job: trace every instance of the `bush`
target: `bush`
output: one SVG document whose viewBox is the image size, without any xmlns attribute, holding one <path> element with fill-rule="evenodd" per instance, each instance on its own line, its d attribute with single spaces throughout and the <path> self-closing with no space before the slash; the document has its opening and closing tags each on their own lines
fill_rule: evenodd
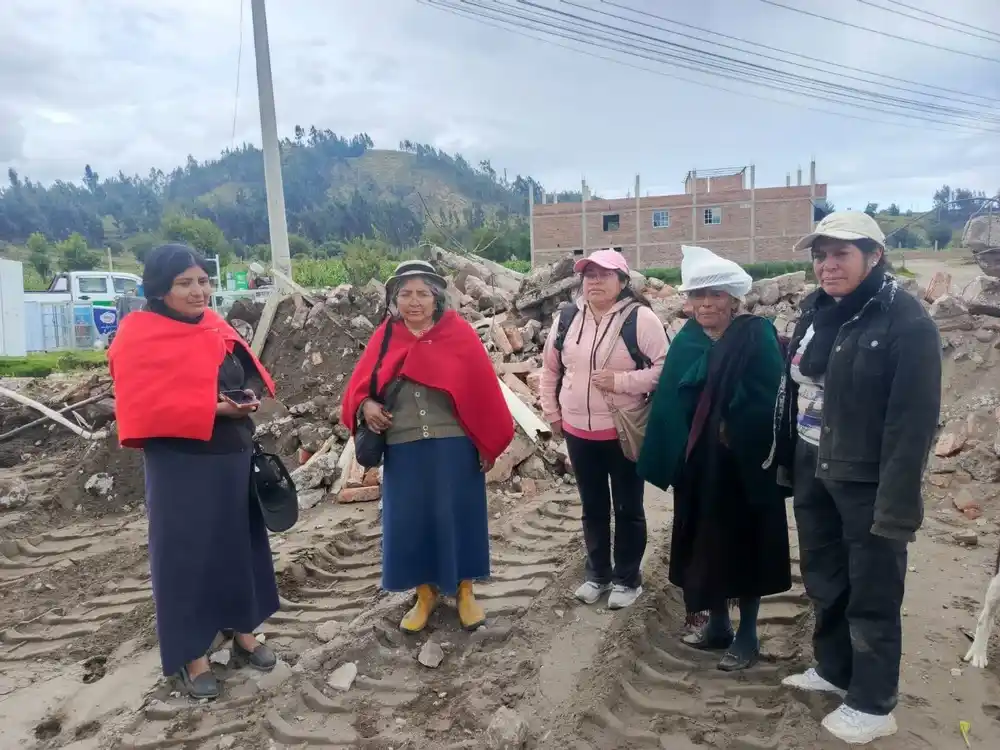
<svg viewBox="0 0 1000 750">
<path fill-rule="evenodd" d="M 305 288 L 334 287 L 347 282 L 347 275 L 343 263 L 339 260 L 296 259 L 292 259 L 293 280 Z"/>
<path fill-rule="evenodd" d="M 527 260 L 521 260 L 510 260 L 503 262 L 503 266 L 516 272 L 524 274 L 530 273 L 531 269 L 531 263 Z"/>
</svg>

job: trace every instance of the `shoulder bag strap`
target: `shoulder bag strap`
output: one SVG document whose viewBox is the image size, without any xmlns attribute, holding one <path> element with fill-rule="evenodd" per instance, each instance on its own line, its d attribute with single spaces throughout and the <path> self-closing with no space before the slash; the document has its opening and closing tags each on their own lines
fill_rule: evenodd
<svg viewBox="0 0 1000 750">
<path fill-rule="evenodd" d="M 621 330 L 628 316 L 634 309 L 638 307 L 638 303 L 632 303 L 616 313 L 616 318 L 612 326 L 612 330 L 607 331 L 607 340 L 611 342 L 606 355 L 599 369 L 606 369 L 614 350 L 616 344 L 621 338 Z M 616 410 L 616 407 L 614 407 L 608 394 L 602 391 L 601 394 L 605 401 L 609 409 L 613 414 Z"/>
</svg>

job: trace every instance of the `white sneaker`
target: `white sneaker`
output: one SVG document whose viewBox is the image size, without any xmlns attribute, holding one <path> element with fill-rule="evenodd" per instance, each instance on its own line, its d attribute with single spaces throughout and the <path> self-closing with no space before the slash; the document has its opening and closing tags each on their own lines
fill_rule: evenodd
<svg viewBox="0 0 1000 750">
<path fill-rule="evenodd" d="M 784 686 L 808 692 L 827 693 L 834 693 L 843 697 L 846 695 L 846 691 L 839 688 L 820 676 L 814 668 L 810 668 L 806 672 L 792 675 L 786 677 L 781 681 Z"/>
<path fill-rule="evenodd" d="M 642 587 L 631 588 L 617 584 L 613 586 L 608 602 L 609 609 L 616 610 L 625 608 L 633 604 L 642 593 Z"/>
<path fill-rule="evenodd" d="M 841 705 L 838 709 L 826 716 L 822 722 L 822 726 L 837 738 L 848 744 L 861 745 L 870 743 L 877 739 L 894 735 L 898 730 L 897 724 L 893 715 L 873 715 L 860 712 L 845 705 Z"/>
<path fill-rule="evenodd" d="M 611 590 L 611 584 L 600 584 L 590 581 L 585 581 L 574 593 L 575 598 L 584 603 L 590 605 L 595 604 L 603 594 Z"/>
</svg>

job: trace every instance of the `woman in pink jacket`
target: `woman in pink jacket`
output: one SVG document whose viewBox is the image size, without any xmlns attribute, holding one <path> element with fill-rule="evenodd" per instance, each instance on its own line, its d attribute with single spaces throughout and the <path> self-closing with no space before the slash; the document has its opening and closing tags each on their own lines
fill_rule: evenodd
<svg viewBox="0 0 1000 750">
<path fill-rule="evenodd" d="M 640 568 L 647 536 L 643 503 L 644 483 L 621 447 L 610 410 L 637 408 L 656 388 L 668 347 L 665 329 L 644 298 L 629 287 L 629 269 L 623 254 L 611 249 L 597 251 L 577 262 L 574 270 L 582 277 L 582 294 L 573 306 L 560 311 L 545 344 L 541 388 L 542 409 L 556 436 L 564 434 L 581 495 L 586 556 L 586 579 L 574 594 L 580 601 L 591 605 L 610 590 L 608 605 L 612 610 L 627 607 L 642 593 Z M 612 556 L 611 507 L 615 517 L 615 538 Z"/>
</svg>

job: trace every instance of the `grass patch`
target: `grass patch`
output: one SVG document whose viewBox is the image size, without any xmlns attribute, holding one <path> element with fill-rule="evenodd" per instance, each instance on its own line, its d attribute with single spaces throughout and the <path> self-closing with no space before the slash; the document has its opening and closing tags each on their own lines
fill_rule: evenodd
<svg viewBox="0 0 1000 750">
<path fill-rule="evenodd" d="M 531 262 L 527 260 L 510 260 L 503 262 L 503 266 L 513 271 L 524 274 L 527 274 L 531 272 Z"/>
<path fill-rule="evenodd" d="M 0 357 L 0 377 L 44 377 L 55 372 L 70 372 L 80 370 L 101 368 L 108 365 L 105 351 L 87 351 L 72 351 L 37 353 L 30 354 L 25 357 Z"/>
</svg>

